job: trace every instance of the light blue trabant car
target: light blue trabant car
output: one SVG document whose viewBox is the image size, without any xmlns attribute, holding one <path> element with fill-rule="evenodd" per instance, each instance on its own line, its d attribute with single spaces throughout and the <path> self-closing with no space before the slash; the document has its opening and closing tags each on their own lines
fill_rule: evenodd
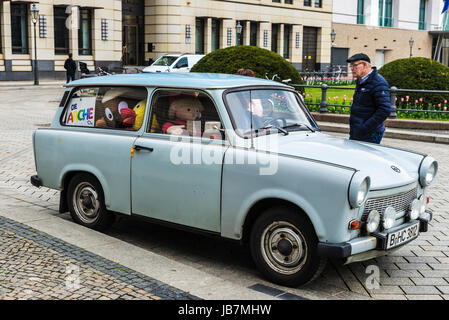
<svg viewBox="0 0 449 320">
<path fill-rule="evenodd" d="M 30 178 L 33 186 L 43 186 L 61 191 L 60 212 L 69 211 L 76 222 L 93 229 L 102 229 L 110 225 L 117 214 L 145 217 L 151 221 L 219 236 L 249 244 L 254 261 L 264 276 L 276 283 L 289 286 L 298 286 L 314 279 L 323 269 L 327 258 L 341 260 L 345 263 L 365 260 L 392 252 L 427 231 L 432 214 L 426 207 L 429 199 L 426 190 L 437 174 L 437 161 L 429 155 L 367 143 L 355 142 L 321 133 L 299 94 L 292 87 L 272 81 L 233 75 L 211 74 L 181 74 L 159 73 L 98 77 L 75 81 L 68 85 L 50 128 L 39 129 L 34 132 L 33 139 L 37 174 Z"/>
</svg>

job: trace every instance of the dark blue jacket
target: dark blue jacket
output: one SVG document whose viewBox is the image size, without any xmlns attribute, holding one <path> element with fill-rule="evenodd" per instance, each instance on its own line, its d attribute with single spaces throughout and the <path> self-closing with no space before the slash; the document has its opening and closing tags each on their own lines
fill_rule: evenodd
<svg viewBox="0 0 449 320">
<path fill-rule="evenodd" d="M 376 67 L 373 67 L 373 71 L 363 83 L 357 80 L 355 92 L 353 99 L 353 103 L 351 107 L 350 124 L 350 139 L 359 140 L 366 140 L 373 134 L 377 132 L 382 133 L 385 131 L 384 121 L 386 120 L 390 113 L 391 107 L 389 85 L 387 81 L 382 76 L 378 74 Z"/>
</svg>

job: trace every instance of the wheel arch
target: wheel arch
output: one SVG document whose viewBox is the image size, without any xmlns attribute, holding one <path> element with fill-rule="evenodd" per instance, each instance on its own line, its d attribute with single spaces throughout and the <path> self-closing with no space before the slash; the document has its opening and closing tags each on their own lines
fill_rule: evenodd
<svg viewBox="0 0 449 320">
<path fill-rule="evenodd" d="M 314 231 L 317 237 L 318 237 L 317 229 L 307 213 L 301 207 L 294 203 L 290 201 L 284 199 L 278 198 L 266 198 L 258 201 L 250 208 L 245 218 L 242 230 L 242 237 L 241 241 L 246 244 L 249 243 L 252 227 L 259 216 L 262 212 L 270 208 L 277 207 L 287 207 L 292 209 L 298 213 L 304 216 L 310 224 Z"/>
</svg>

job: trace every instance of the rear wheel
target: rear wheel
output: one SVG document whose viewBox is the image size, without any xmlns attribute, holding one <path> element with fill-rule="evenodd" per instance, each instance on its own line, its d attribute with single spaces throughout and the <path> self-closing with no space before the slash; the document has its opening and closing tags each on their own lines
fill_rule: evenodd
<svg viewBox="0 0 449 320">
<path fill-rule="evenodd" d="M 250 244 L 253 259 L 261 272 L 271 281 L 286 286 L 298 286 L 311 281 L 317 277 L 325 267 L 326 259 L 319 257 L 316 250 L 318 241 L 313 228 L 309 221 L 300 213 L 288 207 L 275 207 L 267 210 L 257 219 L 252 228 Z"/>
<path fill-rule="evenodd" d="M 100 184 L 96 178 L 89 174 L 81 173 L 74 176 L 71 180 L 68 186 L 67 197 L 67 203 L 73 220 L 82 225 L 93 229 L 100 230 L 106 229 L 108 227 L 115 221 L 115 215 L 107 211 L 105 206 L 104 199 L 103 190 Z"/>
</svg>

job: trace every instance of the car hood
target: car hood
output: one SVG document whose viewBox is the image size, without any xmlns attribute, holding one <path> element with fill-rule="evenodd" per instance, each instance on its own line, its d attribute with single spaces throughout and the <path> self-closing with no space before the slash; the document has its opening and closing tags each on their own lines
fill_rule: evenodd
<svg viewBox="0 0 449 320">
<path fill-rule="evenodd" d="M 423 156 L 414 153 L 387 147 L 366 143 L 362 143 L 346 139 L 338 138 L 317 132 L 312 134 L 308 134 L 303 132 L 292 133 L 287 136 L 277 135 L 276 152 L 281 155 L 290 156 L 325 162 L 334 165 L 342 166 L 366 173 L 371 179 L 371 190 L 376 190 L 396 187 L 415 182 L 418 180 L 418 169 Z M 269 151 L 274 152 L 273 147 L 267 148 L 260 145 L 259 150 Z"/>
</svg>

